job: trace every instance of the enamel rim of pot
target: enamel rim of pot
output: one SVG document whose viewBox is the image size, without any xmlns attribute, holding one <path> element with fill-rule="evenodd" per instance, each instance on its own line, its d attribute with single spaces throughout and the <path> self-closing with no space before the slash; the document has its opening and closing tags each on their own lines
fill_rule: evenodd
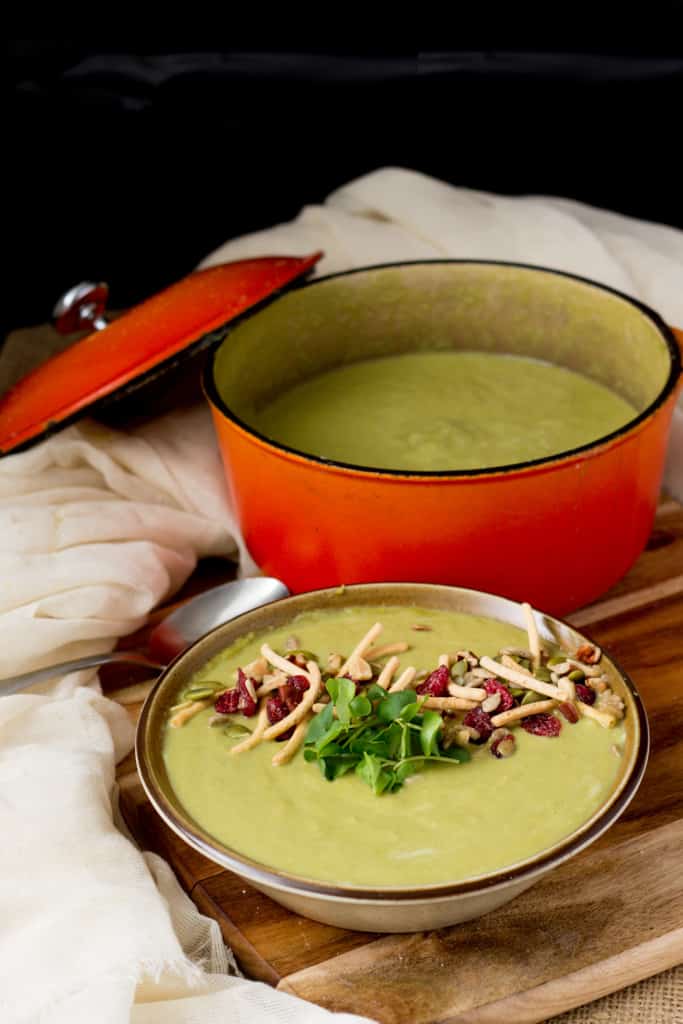
<svg viewBox="0 0 683 1024">
<path fill-rule="evenodd" d="M 305 281 L 290 288 L 288 294 L 293 295 L 327 282 L 378 271 L 425 266 L 485 266 L 526 270 L 554 276 L 583 284 L 621 299 L 639 312 L 654 325 L 667 348 L 670 360 L 668 377 L 654 400 L 644 409 L 616 430 L 583 445 L 551 455 L 516 463 L 480 468 L 432 471 L 414 470 L 396 470 L 349 463 L 325 458 L 289 446 L 261 433 L 236 414 L 221 396 L 215 382 L 215 361 L 222 345 L 215 346 L 204 369 L 203 386 L 209 402 L 227 419 L 247 434 L 256 438 L 265 446 L 317 465 L 349 471 L 355 474 L 395 478 L 414 478 L 435 479 L 476 477 L 500 475 L 559 463 L 596 450 L 627 435 L 652 416 L 667 400 L 677 387 L 683 369 L 681 352 L 674 333 L 656 312 L 638 300 L 616 289 L 581 276 L 538 265 L 496 260 L 455 259 L 396 262 L 357 268 Z M 257 312 L 248 311 L 232 320 L 223 338 L 223 344 L 235 328 Z M 272 300 L 268 300 L 260 307 L 269 306 Z"/>
</svg>

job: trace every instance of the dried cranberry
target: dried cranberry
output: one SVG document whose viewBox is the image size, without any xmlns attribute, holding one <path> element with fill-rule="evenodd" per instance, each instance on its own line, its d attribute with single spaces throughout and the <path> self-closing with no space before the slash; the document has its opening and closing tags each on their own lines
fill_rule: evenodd
<svg viewBox="0 0 683 1024">
<path fill-rule="evenodd" d="M 416 688 L 416 693 L 422 695 L 427 695 L 431 697 L 442 697 L 447 695 L 450 678 L 449 669 L 445 666 L 439 666 L 421 683 Z"/>
<path fill-rule="evenodd" d="M 213 707 L 217 713 L 224 714 L 230 714 L 235 713 L 239 710 L 240 692 L 239 688 L 233 688 L 218 696 Z"/>
<path fill-rule="evenodd" d="M 307 663 L 304 655 L 299 653 L 295 654 L 288 655 L 286 660 L 300 668 L 305 668 Z"/>
<path fill-rule="evenodd" d="M 586 704 L 593 705 L 596 699 L 596 693 L 588 686 L 581 683 L 575 683 L 575 690 L 577 699 Z"/>
<path fill-rule="evenodd" d="M 253 680 L 248 681 L 252 684 L 250 689 L 247 678 L 242 669 L 238 669 L 238 687 L 240 695 L 239 702 L 239 709 L 246 717 L 250 717 L 257 713 L 258 706 L 258 702 L 251 691 L 256 691 Z"/>
<path fill-rule="evenodd" d="M 286 704 L 280 696 L 276 695 L 268 698 L 266 705 L 268 720 L 270 724 L 275 724 L 283 719 L 289 714 L 289 710 Z"/>
<path fill-rule="evenodd" d="M 550 737 L 556 737 L 560 734 L 561 728 L 561 722 L 554 715 L 547 713 L 541 713 L 529 716 L 521 721 L 522 727 L 528 732 L 537 736 Z"/>
<path fill-rule="evenodd" d="M 304 676 L 298 675 L 290 677 L 289 683 L 296 691 L 302 695 L 306 691 L 309 689 L 310 683 Z"/>
<path fill-rule="evenodd" d="M 576 724 L 579 720 L 579 715 L 574 705 L 569 700 L 558 705 L 558 710 L 570 724 Z"/>
<path fill-rule="evenodd" d="M 495 712 L 498 713 L 506 711 L 514 707 L 515 701 L 509 689 L 503 684 L 494 679 L 486 679 L 483 686 L 487 693 L 491 695 L 497 693 L 500 697 L 500 703 Z"/>
<path fill-rule="evenodd" d="M 463 724 L 468 727 L 475 729 L 479 734 L 479 739 L 471 741 L 478 744 L 486 742 L 494 731 L 494 727 L 490 715 L 478 707 L 468 711 L 463 720 Z"/>
<path fill-rule="evenodd" d="M 293 734 L 295 730 L 295 726 L 292 726 L 284 732 L 275 738 L 275 742 L 281 742 L 289 739 Z"/>
<path fill-rule="evenodd" d="M 292 676 L 286 683 L 279 687 L 278 692 L 281 699 L 288 709 L 288 711 L 293 711 L 301 702 L 304 693 L 309 687 L 309 681 L 302 676 Z"/>
</svg>

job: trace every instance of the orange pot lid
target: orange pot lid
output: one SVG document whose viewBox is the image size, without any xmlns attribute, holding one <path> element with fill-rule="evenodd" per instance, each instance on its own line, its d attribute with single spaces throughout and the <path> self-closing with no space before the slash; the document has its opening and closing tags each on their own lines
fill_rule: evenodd
<svg viewBox="0 0 683 1024">
<path fill-rule="evenodd" d="M 306 257 L 270 257 L 223 264 L 195 272 L 148 299 L 99 330 L 95 331 L 48 360 L 24 377 L 0 399 L 0 455 L 26 448 L 85 414 L 93 412 L 104 400 L 125 392 L 134 381 L 136 385 L 151 371 L 159 373 L 215 342 L 217 331 L 242 313 L 265 300 L 274 298 L 283 289 L 309 272 L 323 254 L 319 252 Z"/>
</svg>

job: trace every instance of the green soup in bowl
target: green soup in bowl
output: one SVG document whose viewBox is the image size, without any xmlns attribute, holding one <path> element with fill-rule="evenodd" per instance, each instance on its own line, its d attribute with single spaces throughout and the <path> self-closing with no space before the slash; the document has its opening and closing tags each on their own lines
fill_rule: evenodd
<svg viewBox="0 0 683 1024">
<path fill-rule="evenodd" d="M 300 913 L 348 927 L 398 931 L 455 923 L 499 905 L 603 831 L 631 798 L 641 776 L 647 749 L 646 718 L 629 682 L 604 653 L 597 664 L 568 665 L 560 652 L 595 651 L 566 625 L 536 614 L 543 653 L 540 669 L 529 648 L 523 609 L 514 603 L 473 591 L 426 585 L 377 584 L 301 595 L 248 614 L 208 635 L 168 669 L 144 710 L 137 739 L 141 776 L 156 808 L 187 841 Z M 230 710 L 237 670 L 250 680 L 245 704 Z M 324 711 L 332 738 L 321 750 L 311 725 Z M 352 652 L 378 622 L 384 627 L 368 651 Z M 385 712 L 393 693 L 399 694 L 408 716 Z M 297 735 L 269 736 L 293 717 Z M 593 697 L 587 713 L 576 695 L 576 683 Z M 283 702 L 297 679 L 304 680 L 297 699 Z M 439 697 L 437 684 L 446 671 L 449 688 Z M 336 693 L 346 686 L 351 713 Z M 263 666 L 263 651 L 272 651 L 276 663 Z M 277 657 L 293 667 L 279 676 Z M 260 714 L 250 703 L 249 693 L 262 703 Z M 431 748 L 423 744 L 428 724 L 432 732 Z M 265 738 L 247 749 L 260 728 Z M 391 750 L 384 741 L 399 736 Z M 287 653 L 295 644 L 304 654 Z M 400 686 L 413 668 L 417 674 Z"/>
</svg>

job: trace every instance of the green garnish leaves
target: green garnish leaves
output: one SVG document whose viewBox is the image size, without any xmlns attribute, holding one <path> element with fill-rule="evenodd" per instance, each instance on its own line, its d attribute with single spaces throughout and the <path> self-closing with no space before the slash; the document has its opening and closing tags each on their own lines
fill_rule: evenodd
<svg viewBox="0 0 683 1024">
<path fill-rule="evenodd" d="M 365 693 L 356 694 L 356 685 L 351 679 L 336 678 L 327 680 L 326 685 L 331 701 L 312 721 L 307 732 L 304 749 L 304 758 L 308 763 L 316 762 L 324 778 L 330 782 L 353 770 L 377 795 L 397 791 L 410 775 L 422 770 L 427 763 L 455 764 L 469 761 L 469 754 L 460 748 L 442 749 L 439 742 L 442 731 L 442 718 L 438 712 L 421 710 L 424 702 L 412 689 L 390 693 L 376 684 L 371 684 Z"/>
<path fill-rule="evenodd" d="M 368 784 L 373 790 L 376 795 L 379 795 L 392 785 L 394 778 L 394 774 L 384 770 L 382 766 L 382 761 L 372 754 L 365 752 L 362 760 L 358 762 L 355 768 L 356 774 Z"/>
<path fill-rule="evenodd" d="M 372 713 L 372 705 L 367 696 L 361 694 L 355 697 L 350 701 L 349 706 L 350 713 L 352 718 L 366 717 Z"/>
<path fill-rule="evenodd" d="M 420 731 L 420 744 L 423 752 L 426 757 L 438 754 L 438 746 L 437 742 L 438 734 L 441 728 L 442 722 L 441 716 L 436 712 L 427 710 L 424 714 Z"/>
<path fill-rule="evenodd" d="M 305 741 L 306 745 L 317 742 L 330 727 L 334 719 L 334 706 L 330 703 L 319 713 L 313 718 L 308 728 Z"/>
<path fill-rule="evenodd" d="M 348 723 L 351 718 L 350 704 L 355 695 L 356 689 L 355 684 L 351 679 L 345 678 L 334 678 L 328 680 L 325 685 L 328 692 L 337 712 L 337 716 L 341 722 Z"/>
<path fill-rule="evenodd" d="M 405 715 L 412 716 L 410 709 L 414 704 L 416 714 L 418 709 L 416 692 L 409 690 L 404 690 L 386 695 L 379 704 L 377 708 L 377 714 L 381 721 L 391 722 L 400 717 L 407 721 L 411 719 Z"/>
</svg>

